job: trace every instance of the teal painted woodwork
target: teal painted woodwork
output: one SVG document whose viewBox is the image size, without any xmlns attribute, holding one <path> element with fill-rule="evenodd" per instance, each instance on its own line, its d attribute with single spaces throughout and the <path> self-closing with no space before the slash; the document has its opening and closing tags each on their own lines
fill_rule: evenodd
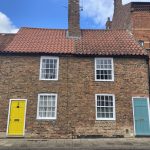
<svg viewBox="0 0 150 150">
<path fill-rule="evenodd" d="M 150 128 L 149 113 L 149 107 L 148 103 L 147 98 L 133 98 L 134 115 L 135 130 L 135 134 L 138 136 L 149 136 L 150 134 Z"/>
</svg>

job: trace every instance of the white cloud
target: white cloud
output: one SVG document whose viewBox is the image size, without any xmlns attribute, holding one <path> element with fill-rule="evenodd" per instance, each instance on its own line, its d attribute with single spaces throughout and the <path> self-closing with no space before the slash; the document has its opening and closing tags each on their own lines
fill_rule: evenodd
<svg viewBox="0 0 150 150">
<path fill-rule="evenodd" d="M 80 0 L 81 6 L 83 5 L 83 8 L 82 17 L 91 18 L 93 20 L 95 24 L 99 24 L 101 26 L 99 27 L 104 27 L 107 19 L 109 17 L 111 17 L 112 19 L 114 7 L 113 6 L 114 0 Z M 122 0 L 123 4 L 125 4 L 131 2 L 131 1 L 150 2 L 150 0 Z"/>
<path fill-rule="evenodd" d="M 85 17 L 89 17 L 89 18 L 93 19 L 94 23 L 96 24 L 100 24 L 100 26 L 104 26 L 107 19 L 107 17 L 108 17 L 112 16 L 113 10 L 113 2 L 114 1 L 110 0 L 105 1 L 107 0 L 81 0 L 81 7 L 83 4 L 83 9 L 82 16 Z"/>
<path fill-rule="evenodd" d="M 0 12 L 0 33 L 16 33 L 18 30 L 19 29 L 14 26 L 16 25 L 13 25 L 13 23 L 11 21 L 4 13 Z"/>
</svg>

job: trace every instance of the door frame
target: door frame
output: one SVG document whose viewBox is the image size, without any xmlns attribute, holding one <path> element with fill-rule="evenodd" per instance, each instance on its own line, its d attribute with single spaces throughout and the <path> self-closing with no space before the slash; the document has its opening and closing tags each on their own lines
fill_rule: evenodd
<svg viewBox="0 0 150 150">
<path fill-rule="evenodd" d="M 25 101 L 25 107 L 24 120 L 23 134 L 21 137 L 24 137 L 25 133 L 25 125 L 26 117 L 27 103 L 27 99 L 10 99 L 9 102 L 9 109 L 8 114 L 7 125 L 7 129 L 6 136 L 9 137 L 19 137 L 21 136 L 13 135 L 15 136 L 10 136 L 8 132 L 10 121 L 9 122 L 10 117 L 10 113 L 11 105 L 12 101 Z"/>
<path fill-rule="evenodd" d="M 147 104 L 148 109 L 149 123 L 150 126 L 150 108 L 149 97 L 132 97 L 132 104 L 133 112 L 133 116 L 134 130 L 134 135 L 137 136 L 136 133 L 135 125 L 135 121 L 134 108 L 134 99 L 139 98 L 145 98 L 147 101 L 148 106 Z M 143 134 L 143 136 L 144 136 L 144 135 Z"/>
</svg>

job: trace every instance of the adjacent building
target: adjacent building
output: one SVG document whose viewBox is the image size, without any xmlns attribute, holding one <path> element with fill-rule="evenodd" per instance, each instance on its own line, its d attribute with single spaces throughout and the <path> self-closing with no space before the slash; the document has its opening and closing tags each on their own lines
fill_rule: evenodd
<svg viewBox="0 0 150 150">
<path fill-rule="evenodd" d="M 135 2 L 131 2 L 124 5 L 122 4 L 122 0 L 114 0 L 114 13 L 113 18 L 110 29 L 126 29 L 132 32 L 132 33 L 138 42 L 147 49 L 150 49 L 150 2 L 139 2 L 141 1 Z M 108 26 L 110 26 L 108 22 L 107 25 Z M 107 21 L 110 22 L 109 20 Z"/>
</svg>

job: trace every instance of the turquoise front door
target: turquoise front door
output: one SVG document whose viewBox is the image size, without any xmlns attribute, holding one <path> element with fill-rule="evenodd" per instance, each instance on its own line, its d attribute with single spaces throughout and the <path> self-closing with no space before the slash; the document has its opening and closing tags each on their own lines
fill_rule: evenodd
<svg viewBox="0 0 150 150">
<path fill-rule="evenodd" d="M 134 121 L 135 135 L 138 136 L 150 136 L 150 125 L 149 114 L 150 116 L 149 111 L 149 102 L 147 98 L 133 98 L 133 105 L 134 117 Z"/>
</svg>

